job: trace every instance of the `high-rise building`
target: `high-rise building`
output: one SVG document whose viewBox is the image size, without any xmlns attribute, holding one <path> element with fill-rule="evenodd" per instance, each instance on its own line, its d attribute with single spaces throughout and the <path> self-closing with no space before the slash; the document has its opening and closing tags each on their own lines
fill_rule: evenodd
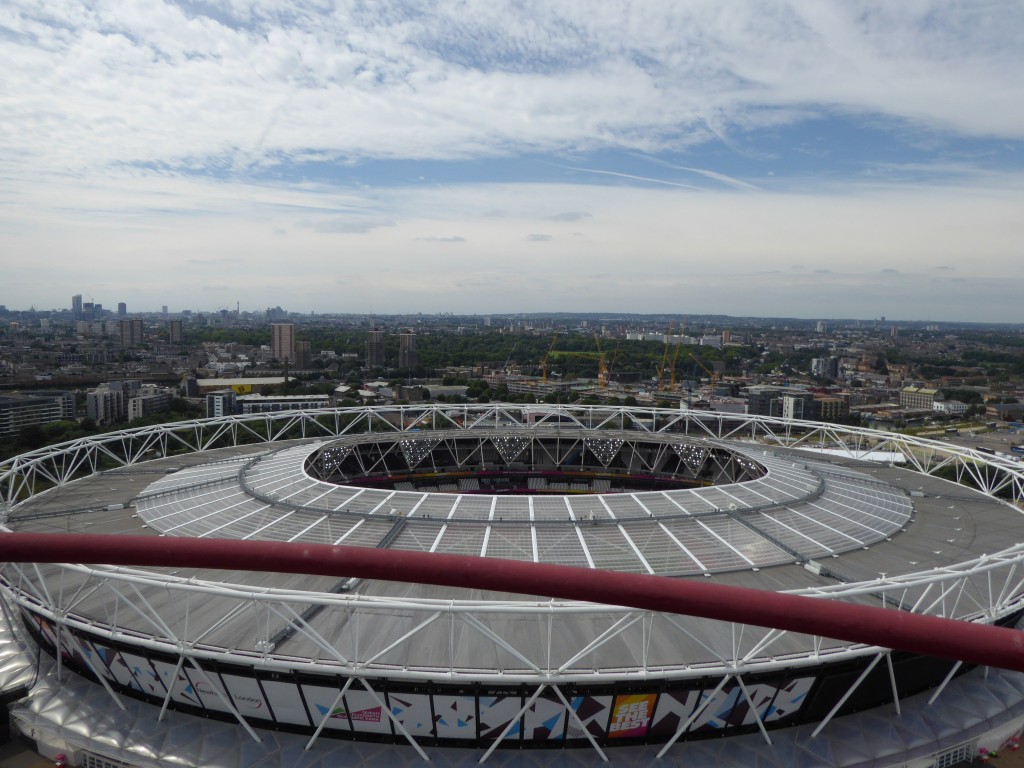
<svg viewBox="0 0 1024 768">
<path fill-rule="evenodd" d="M 271 356 L 282 362 L 287 361 L 294 364 L 295 360 L 295 326 L 291 323 L 273 323 L 271 326 Z"/>
<path fill-rule="evenodd" d="M 162 313 L 165 317 L 168 313 L 168 305 L 162 305 Z"/>
<path fill-rule="evenodd" d="M 181 320 L 171 320 L 169 323 L 169 342 L 172 344 L 183 344 L 183 324 Z"/>
<path fill-rule="evenodd" d="M 385 362 L 384 331 L 375 327 L 369 331 L 366 346 L 366 364 L 367 368 L 383 367 Z"/>
<path fill-rule="evenodd" d="M 133 318 L 119 321 L 120 334 L 122 347 L 134 347 L 141 346 L 143 342 L 143 322 L 141 318 Z"/>
<path fill-rule="evenodd" d="M 417 364 L 416 335 L 414 330 L 410 329 L 400 333 L 399 340 L 399 368 L 404 369 L 408 369 L 415 368 Z"/>
<path fill-rule="evenodd" d="M 839 358 L 832 356 L 828 357 L 816 358 L 811 359 L 811 365 L 810 369 L 812 375 L 824 378 L 830 380 L 837 380 L 839 373 Z"/>
<path fill-rule="evenodd" d="M 119 302 L 117 306 L 117 314 L 119 318 L 123 318 L 127 316 L 127 307 L 125 302 Z"/>
<path fill-rule="evenodd" d="M 82 294 L 77 294 L 72 296 L 72 315 L 74 320 L 83 320 L 83 309 Z"/>
<path fill-rule="evenodd" d="M 309 341 L 299 340 L 295 342 L 295 368 L 304 370 L 311 368 L 312 364 L 311 345 Z"/>
</svg>

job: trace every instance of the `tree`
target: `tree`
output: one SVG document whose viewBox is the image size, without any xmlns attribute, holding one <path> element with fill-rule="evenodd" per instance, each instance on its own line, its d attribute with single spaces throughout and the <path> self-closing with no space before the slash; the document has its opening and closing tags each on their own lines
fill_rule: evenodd
<svg viewBox="0 0 1024 768">
<path fill-rule="evenodd" d="M 43 446 L 46 441 L 46 435 L 44 430 L 40 424 L 29 424 L 22 428 L 18 434 L 18 440 L 21 446 L 25 450 L 33 450 Z"/>
</svg>

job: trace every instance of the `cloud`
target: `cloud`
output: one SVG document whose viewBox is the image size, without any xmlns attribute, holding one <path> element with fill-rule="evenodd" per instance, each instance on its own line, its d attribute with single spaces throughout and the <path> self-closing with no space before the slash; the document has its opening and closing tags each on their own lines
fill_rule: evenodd
<svg viewBox="0 0 1024 768">
<path fill-rule="evenodd" d="M 700 188 L 695 186 L 657 178 L 607 170 L 579 167 L 563 166 L 568 170 L 586 173 L 610 176 L 626 179 L 633 180 L 685 189 L 697 190 Z"/>
<path fill-rule="evenodd" d="M 238 263 L 242 261 L 242 259 L 234 257 L 222 257 L 220 258 L 191 258 L 187 260 L 187 263 L 196 266 L 203 266 L 212 267 Z"/>
<path fill-rule="evenodd" d="M 119 165 L 230 176 L 310 160 L 347 164 L 368 158 L 455 159 L 623 149 L 647 154 L 682 150 L 714 140 L 738 148 L 737 137 L 822 116 L 854 115 L 963 136 L 1024 139 L 1024 83 L 1018 76 L 1024 7 L 1010 2 L 991 14 L 983 4 L 822 2 L 773 7 L 749 2 L 730 12 L 712 0 L 646 7 L 641 15 L 626 1 L 589 5 L 437 2 L 424 12 L 397 1 L 325 10 L 314 1 L 218 4 L 141 2 L 131 7 L 49 5 L 13 0 L 0 50 L 5 65 L 0 169 L 43 173 L 47 168 L 77 172 Z M 734 187 L 747 184 L 726 173 L 683 164 L 679 168 Z"/>
<path fill-rule="evenodd" d="M 300 223 L 299 226 L 306 226 L 319 232 L 330 233 L 364 234 L 383 227 L 393 227 L 396 223 L 392 220 L 375 220 L 340 218 L 329 218 L 329 219 Z"/>
<path fill-rule="evenodd" d="M 764 315 L 803 306 L 812 315 L 860 312 L 857 291 L 879 291 L 870 313 L 896 317 L 895 306 L 924 306 L 930 294 L 908 276 L 948 277 L 934 264 L 969 264 L 976 281 L 1017 274 L 1024 202 L 1024 80 L 1019 78 L 1024 7 L 935 0 L 906 3 L 833 0 L 772 4 L 747 0 L 725 6 L 717 0 L 637 5 L 628 2 L 523 4 L 504 0 L 323 4 L 317 0 L 204 2 L 54 3 L 8 0 L 0 49 L 4 69 L 0 108 L 0 236 L 4 245 L 4 288 L 27 303 L 61 305 L 97 274 L 131 274 L 141 252 L 151 254 L 145 282 L 110 283 L 133 306 L 187 303 L 203 283 L 226 285 L 254 307 L 285 303 L 332 312 L 365 305 L 469 310 L 476 297 L 449 291 L 452 270 L 470 282 L 483 262 L 506 265 L 485 280 L 542 287 L 548 305 L 678 309 L 680 292 L 666 293 L 667 275 L 686 273 L 687 297 Z M 1011 313 L 1015 302 L 967 302 L 948 291 L 940 307 L 951 314 Z M 345 301 L 308 278 L 343 266 L 350 291 Z M 446 251 L 442 270 L 410 242 L 473 243 Z M 787 272 L 762 298 L 750 275 L 768 265 Z M 511 310 L 527 309 L 534 292 L 506 291 Z M 365 264 L 389 269 L 387 285 Z M 878 272 L 896 263 L 907 278 Z M 40 268 L 54 277 L 40 285 Z"/>
<path fill-rule="evenodd" d="M 760 188 L 755 185 L 722 173 L 710 170 L 679 165 L 657 158 L 645 156 L 640 156 L 644 159 L 662 166 L 695 174 L 720 182 L 725 185 L 736 189 L 745 190 L 756 190 Z"/>
<path fill-rule="evenodd" d="M 584 220 L 592 217 L 590 213 L 570 211 L 552 215 L 547 217 L 548 220 L 562 222 L 574 222 Z"/>
</svg>

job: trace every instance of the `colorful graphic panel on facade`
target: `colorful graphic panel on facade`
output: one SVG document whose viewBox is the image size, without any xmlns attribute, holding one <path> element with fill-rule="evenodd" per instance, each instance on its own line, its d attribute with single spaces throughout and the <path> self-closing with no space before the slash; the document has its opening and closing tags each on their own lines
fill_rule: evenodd
<svg viewBox="0 0 1024 768">
<path fill-rule="evenodd" d="M 616 697 L 608 730 L 608 738 L 640 738 L 646 736 L 654 711 L 657 694 L 632 694 Z"/>
<path fill-rule="evenodd" d="M 434 695 L 434 714 L 437 733 L 438 738 L 476 739 L 477 731 L 476 698 L 472 696 L 460 696 Z"/>
<path fill-rule="evenodd" d="M 101 671 L 108 679 L 130 689 L 142 691 L 141 687 L 131 673 L 126 662 L 120 652 L 96 642 L 92 642 L 92 646 L 100 663 L 95 666 L 104 667 Z"/>
<path fill-rule="evenodd" d="M 720 729 L 727 727 L 731 713 L 742 693 L 737 685 L 725 688 L 712 696 L 713 690 L 702 691 L 698 707 L 707 704 L 690 727 L 689 731 Z"/>
<path fill-rule="evenodd" d="M 519 693 L 512 695 L 480 696 L 479 701 L 479 735 L 481 739 L 490 740 L 498 738 L 514 717 L 516 721 L 510 728 L 505 740 L 519 740 L 522 732 L 521 723 L 518 716 L 523 704 L 523 698 Z"/>
<path fill-rule="evenodd" d="M 563 738 L 565 721 L 565 708 L 559 699 L 541 696 L 525 711 L 524 720 L 525 738 L 529 741 L 561 740 Z"/>
<path fill-rule="evenodd" d="M 153 667 L 157 673 L 156 677 L 162 687 L 171 689 L 171 700 L 192 707 L 203 707 L 203 702 L 187 675 L 183 666 L 179 671 L 175 665 L 155 660 Z M 124 653 L 125 659 L 134 676 L 140 683 L 144 682 L 139 677 L 143 672 L 143 663 L 148 665 L 145 659 L 138 658 L 129 653 Z M 165 693 L 160 693 L 162 698 Z"/>
<path fill-rule="evenodd" d="M 336 688 L 308 685 L 302 685 L 302 692 L 308 706 L 310 714 L 313 719 L 313 726 L 318 728 L 322 721 L 325 729 L 350 731 L 347 711 L 343 698 L 339 697 L 340 686 Z"/>
<path fill-rule="evenodd" d="M 392 730 L 390 718 L 382 705 L 383 694 L 377 694 L 379 700 L 365 690 L 354 690 L 354 686 L 349 689 L 344 698 L 353 730 L 357 732 L 391 734 Z"/>
<path fill-rule="evenodd" d="M 122 650 L 121 655 L 132 675 L 138 683 L 140 690 L 162 698 L 167 695 L 167 683 L 160 675 L 160 671 L 153 666 L 148 658 Z M 189 691 L 189 695 L 176 698 L 172 697 L 173 701 L 180 701 L 192 707 L 200 707 L 204 706 L 194 691 Z M 175 669 L 171 667 L 171 672 Z"/>
<path fill-rule="evenodd" d="M 670 738 L 675 735 L 681 725 L 687 721 L 691 715 L 698 700 L 699 692 L 695 690 L 679 690 L 663 693 L 659 697 L 653 720 L 648 732 L 649 735 L 664 738 Z"/>
<path fill-rule="evenodd" d="M 411 736 L 434 736 L 434 726 L 430 695 L 421 693 L 403 693 L 389 692 L 388 701 L 392 714 Z"/>
<path fill-rule="evenodd" d="M 777 695 L 766 713 L 762 715 L 764 722 L 771 722 L 796 713 L 801 707 L 814 682 L 814 677 L 802 677 L 794 680 L 777 689 Z"/>
<path fill-rule="evenodd" d="M 570 704 L 576 716 L 568 719 L 566 730 L 566 739 L 578 739 L 587 738 L 583 728 L 593 736 L 597 738 L 604 738 L 609 716 L 609 712 L 612 707 L 612 696 L 577 696 L 570 699 Z"/>
</svg>

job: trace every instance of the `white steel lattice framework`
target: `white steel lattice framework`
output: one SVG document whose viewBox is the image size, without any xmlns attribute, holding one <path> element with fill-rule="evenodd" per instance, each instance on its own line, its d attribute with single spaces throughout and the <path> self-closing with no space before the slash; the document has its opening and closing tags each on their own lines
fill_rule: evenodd
<svg viewBox="0 0 1024 768">
<path fill-rule="evenodd" d="M 257 740 L 252 718 L 239 708 L 241 683 L 210 671 L 217 662 L 248 664 L 267 672 L 332 676 L 341 681 L 319 719 L 310 715 L 311 744 L 332 726 L 332 712 L 358 693 L 361 701 L 380 703 L 394 733 L 426 757 L 416 729 L 386 705 L 379 681 L 527 687 L 507 717 L 508 726 L 488 735 L 485 757 L 513 732 L 513 725 L 544 701 L 564 719 L 565 733 L 587 741 L 604 757 L 604 750 L 576 710 L 587 686 L 662 681 L 674 683 L 703 680 L 703 703 L 692 705 L 666 742 L 663 752 L 689 729 L 707 722 L 728 694 L 756 712 L 768 688 L 763 676 L 785 672 L 795 680 L 810 679 L 822 664 L 863 658 L 862 673 L 822 720 L 819 731 L 883 660 L 897 705 L 899 700 L 892 654 L 885 650 L 738 624 L 692 623 L 682 617 L 592 604 L 510 598 L 466 599 L 412 592 L 361 591 L 359 585 L 276 581 L 252 576 L 238 581 L 120 567 L 56 566 L 5 564 L 2 571 L 6 593 L 33 616 L 42 618 L 40 633 L 53 632 L 52 645 L 72 650 L 122 708 L 118 676 L 102 669 L 97 648 L 130 645 L 172 660 L 171 680 L 186 670 L 192 683 L 207 692 L 202 706 L 234 718 Z M 270 414 L 193 421 L 111 433 L 25 454 L 0 465 L 0 493 L 4 522 L 15 528 L 48 513 L 37 504 L 74 481 L 104 472 L 145 471 L 149 461 L 222 449 L 272 448 L 297 440 L 327 441 L 359 435 L 399 436 L 398 449 L 418 462 L 435 433 L 499 431 L 498 451 L 513 458 L 526 447 L 521 434 L 584 431 L 599 458 L 612 456 L 629 433 L 749 447 L 755 456 L 761 445 L 784 449 L 843 444 L 853 459 L 883 452 L 902 455 L 906 469 L 923 476 L 947 476 L 975 489 L 1012 524 L 1024 497 L 1024 475 L 1014 463 L 974 451 L 905 435 L 773 418 L 632 408 L 491 405 L 483 406 L 413 406 Z M 990 623 L 1020 612 L 1024 595 L 1024 545 L 1015 544 L 950 562 L 921 562 L 922 568 L 861 579 L 831 577 L 789 592 Z M 807 557 L 801 571 L 817 576 L 844 569 Z M 751 721 L 769 742 L 770 713 Z M 283 498 L 262 500 L 286 515 L 296 513 Z M 161 706 L 173 706 L 180 691 L 168 684 Z M 960 667 L 956 662 L 935 689 L 934 699 Z M 539 531 L 531 506 L 530 530 Z M 346 459 L 344 444 L 334 459 Z"/>
</svg>

